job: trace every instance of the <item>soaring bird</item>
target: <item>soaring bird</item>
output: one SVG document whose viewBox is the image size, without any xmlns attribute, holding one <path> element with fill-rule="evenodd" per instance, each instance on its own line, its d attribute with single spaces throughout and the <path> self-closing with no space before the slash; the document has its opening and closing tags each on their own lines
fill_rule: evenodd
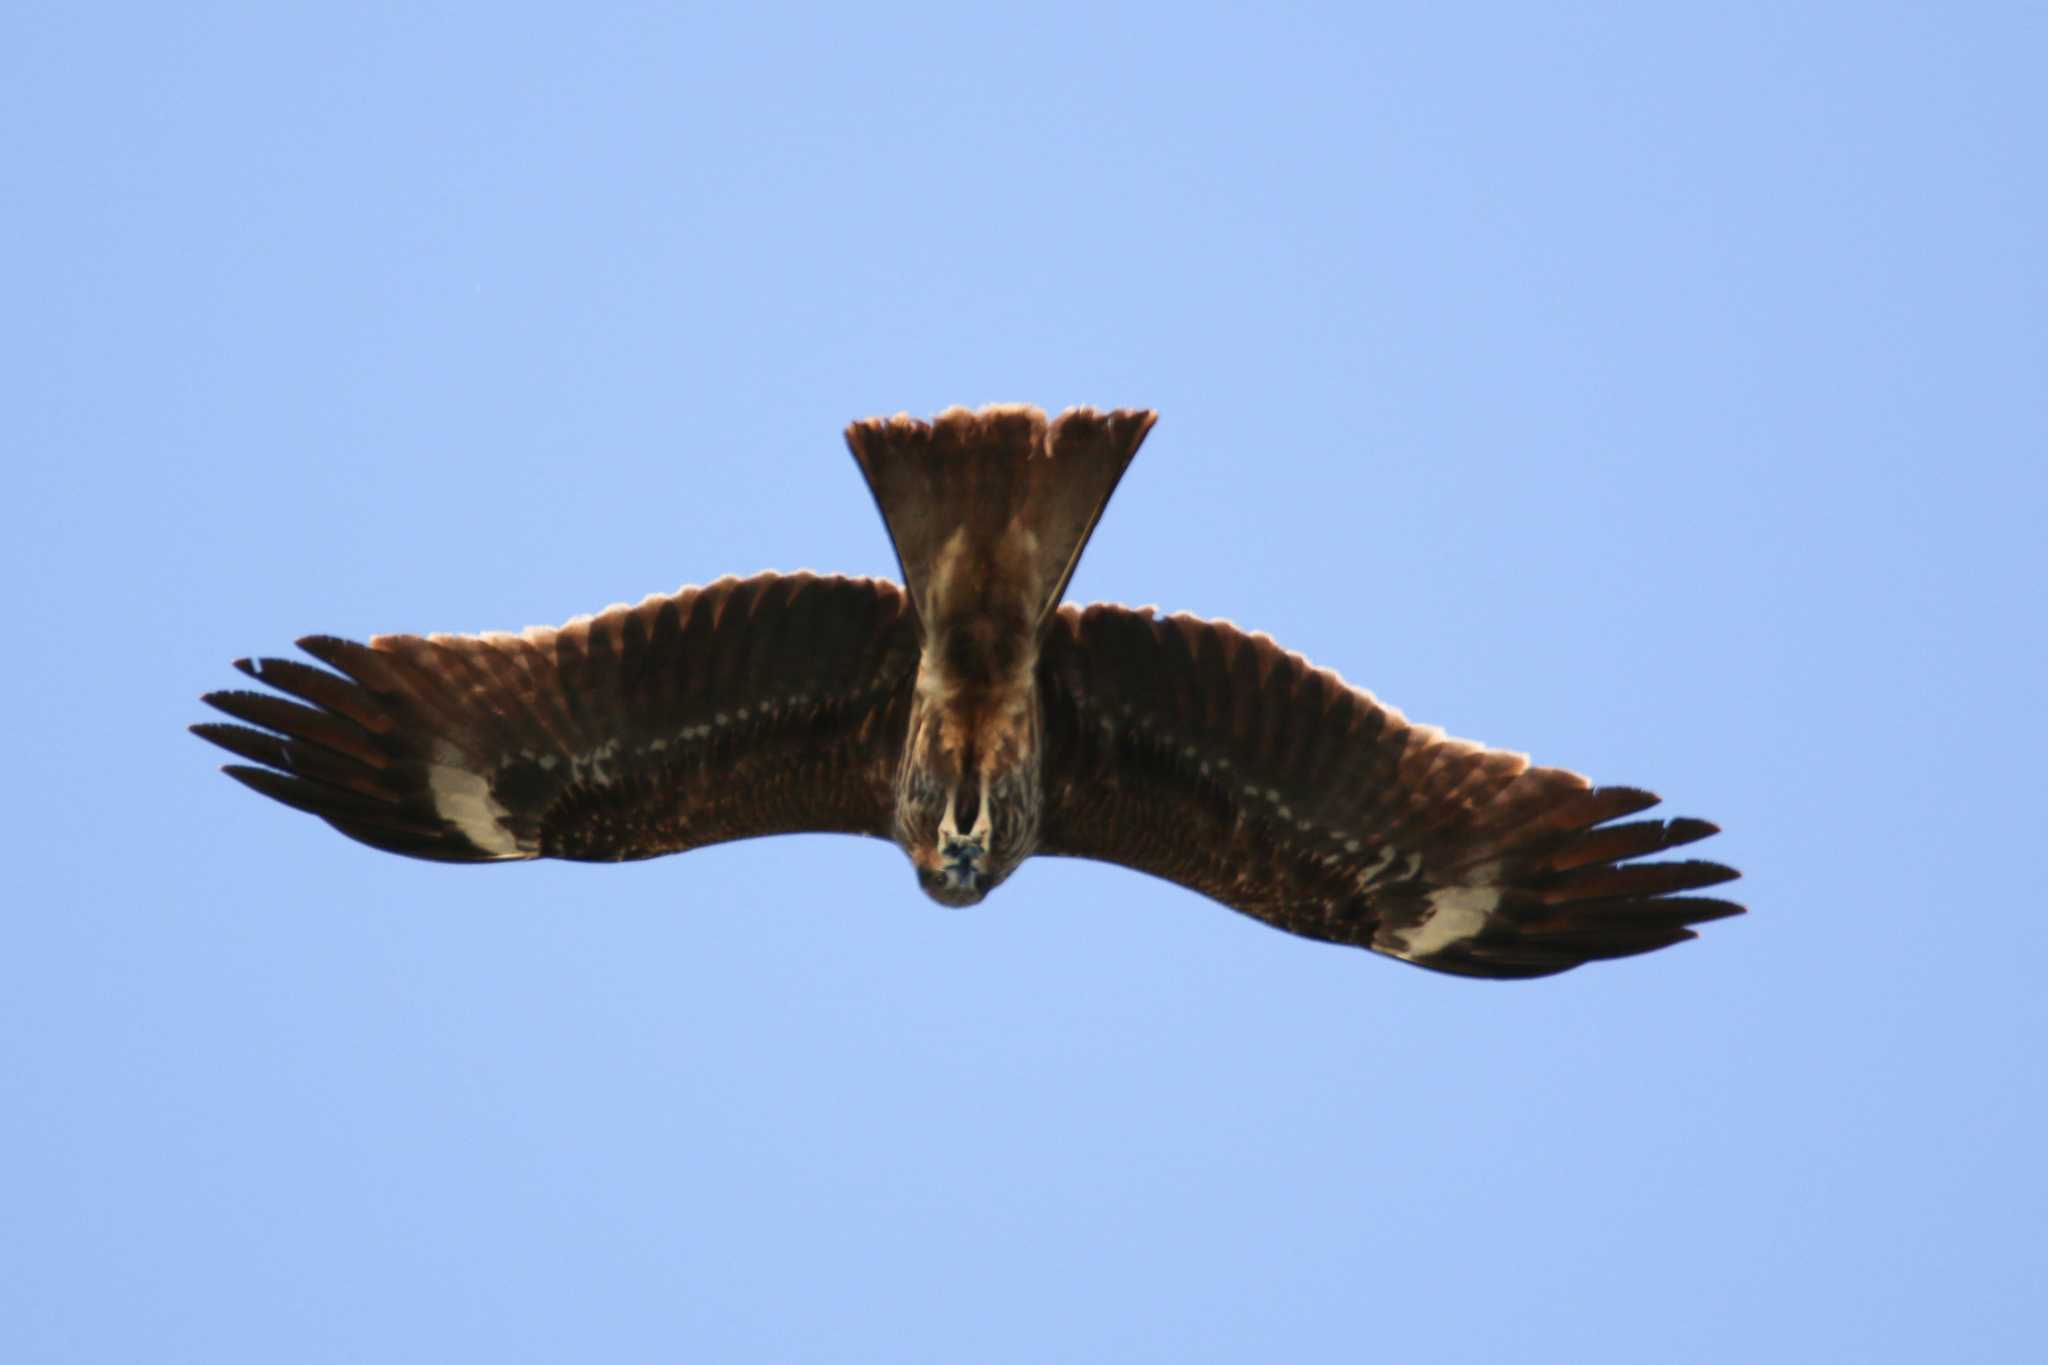
<svg viewBox="0 0 2048 1365">
<path fill-rule="evenodd" d="M 1703 819 L 1632 819 L 1659 798 L 1443 735 L 1258 635 L 1221 621 L 1061 599 L 1103 509 L 1154 420 L 1152 411 L 1071 409 L 1051 422 L 1030 406 L 855 421 L 845 435 L 893 542 L 904 583 L 798 573 L 731 578 L 517 634 L 301 638 L 299 647 L 328 668 L 273 657 L 235 663 L 273 692 L 215 691 L 203 700 L 241 723 L 191 727 L 248 762 L 224 770 L 244 784 L 378 849 L 439 861 L 631 860 L 771 833 L 840 832 L 891 839 L 907 853 L 923 891 L 945 906 L 975 905 L 1034 853 L 1100 859 L 1163 877 L 1284 930 L 1471 977 L 1533 977 L 1672 945 L 1742 906 L 1691 894 L 1739 875 L 1714 861 L 1641 860 L 1718 832 Z"/>
</svg>

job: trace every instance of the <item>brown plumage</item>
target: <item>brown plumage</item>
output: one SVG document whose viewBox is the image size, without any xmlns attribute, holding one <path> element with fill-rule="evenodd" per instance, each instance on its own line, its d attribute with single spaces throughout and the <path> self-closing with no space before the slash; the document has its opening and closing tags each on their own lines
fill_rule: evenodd
<svg viewBox="0 0 2048 1365">
<path fill-rule="evenodd" d="M 1058 605 L 1089 535 L 1153 419 L 1150 413 L 1072 411 L 1050 424 L 1032 408 L 856 422 L 847 437 L 897 549 L 907 585 L 801 574 L 729 579 L 520 635 L 376 637 L 368 646 L 316 635 L 299 644 L 329 669 L 274 658 L 236 665 L 278 692 L 224 691 L 204 699 L 239 723 L 192 727 L 248 762 L 226 768 L 239 781 L 379 849 L 447 861 L 643 858 L 756 835 L 819 830 L 891 838 L 908 852 L 925 891 L 947 905 L 974 904 L 1033 852 L 1103 859 L 1166 878 L 1293 933 L 1376 950 L 1438 970 L 1485 977 L 1539 976 L 1692 938 L 1690 925 L 1741 912 L 1732 902 L 1689 894 L 1738 875 L 1705 861 L 1638 861 L 1716 833 L 1704 820 L 1630 820 L 1658 798 L 1441 736 L 1272 643 L 1226 624 L 1106 605 Z"/>
</svg>

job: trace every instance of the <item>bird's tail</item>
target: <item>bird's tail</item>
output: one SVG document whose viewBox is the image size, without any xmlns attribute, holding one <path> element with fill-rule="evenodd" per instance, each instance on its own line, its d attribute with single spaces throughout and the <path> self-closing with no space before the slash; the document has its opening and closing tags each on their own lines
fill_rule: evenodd
<svg viewBox="0 0 2048 1365">
<path fill-rule="evenodd" d="M 846 436 L 887 526 L 928 643 L 957 624 L 1015 631 L 1023 639 L 1035 639 L 1057 606 L 1102 510 L 1156 416 L 1151 411 L 1071 409 L 1049 423 L 1036 407 L 1005 405 L 974 411 L 952 408 L 928 422 L 903 416 L 862 420 L 849 426 Z"/>
</svg>

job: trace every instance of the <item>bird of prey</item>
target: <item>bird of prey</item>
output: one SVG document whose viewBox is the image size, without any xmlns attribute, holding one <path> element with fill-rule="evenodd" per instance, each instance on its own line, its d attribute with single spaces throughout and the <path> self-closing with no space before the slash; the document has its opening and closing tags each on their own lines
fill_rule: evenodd
<svg viewBox="0 0 2048 1365">
<path fill-rule="evenodd" d="M 1294 934 L 1369 949 L 1431 969 L 1485 978 L 1537 977 L 1694 938 L 1688 926 L 1741 912 L 1735 903 L 1690 894 L 1738 875 L 1713 861 L 1638 861 L 1718 832 L 1702 819 L 1631 819 L 1659 798 L 1442 735 L 1274 644 L 1225 622 L 1061 599 L 1105 505 L 1155 419 L 1150 411 L 1072 409 L 1050 422 L 1035 407 L 1002 406 L 854 422 L 845 435 L 896 549 L 904 583 L 799 573 L 730 578 L 517 634 L 301 638 L 298 646 L 328 668 L 282 659 L 239 660 L 235 667 L 278 692 L 216 691 L 203 700 L 243 724 L 197 724 L 195 733 L 249 761 L 224 770 L 246 785 L 381 850 L 451 862 L 639 859 L 757 835 L 825 831 L 892 839 L 910 858 L 923 891 L 947 907 L 974 905 L 1034 853 L 1100 859 L 1163 877 Z"/>
</svg>

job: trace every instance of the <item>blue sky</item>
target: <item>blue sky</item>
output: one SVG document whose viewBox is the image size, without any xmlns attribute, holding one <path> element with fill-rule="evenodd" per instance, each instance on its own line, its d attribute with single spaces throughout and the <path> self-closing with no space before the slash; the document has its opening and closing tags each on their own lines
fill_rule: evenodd
<svg viewBox="0 0 2048 1365">
<path fill-rule="evenodd" d="M 2012 1360 L 2036 1343 L 2044 1196 L 2040 892 L 2048 242 L 2038 9 L 1999 5 L 834 8 L 27 5 L 0 17 L 0 124 L 10 207 L 0 351 L 12 513 L 0 553 L 13 627 L 6 951 L 0 954 L 0 1356 L 25 1361 Z M 1174 888 L 1108 866 L 1037 862 L 970 914 L 928 904 L 895 849 L 829 837 L 740 844 L 631 867 L 445 868 L 374 854 L 215 775 L 195 697 L 301 634 L 516 628 L 763 567 L 893 573 L 887 542 L 837 432 L 853 416 L 1000 400 L 1157 406 L 1163 418 L 1101 525 L 1072 595 L 1192 610 L 1264 630 L 1428 723 L 1668 796 L 1671 812 L 1714 818 L 1752 913 L 1674 951 L 1528 984 L 1469 983 L 1281 935 Z"/>
</svg>

